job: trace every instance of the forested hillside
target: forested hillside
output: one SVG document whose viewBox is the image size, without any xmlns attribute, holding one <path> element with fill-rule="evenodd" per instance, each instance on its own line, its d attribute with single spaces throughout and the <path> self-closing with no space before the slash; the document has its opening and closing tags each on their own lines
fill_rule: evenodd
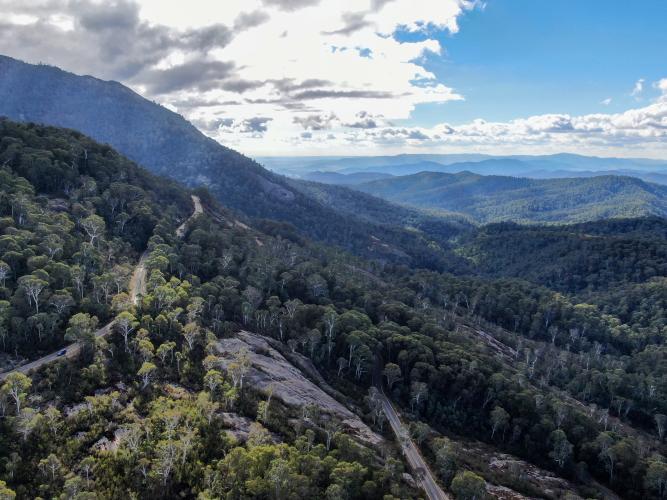
<svg viewBox="0 0 667 500">
<path fill-rule="evenodd" d="M 242 381 L 249 366 L 240 352 L 237 367 L 223 373 L 215 356 L 216 338 L 235 332 L 237 315 L 256 317 L 247 307 L 256 307 L 263 272 L 267 270 L 256 235 L 244 226 L 201 220 L 183 243 L 176 235 L 176 228 L 191 210 L 188 191 L 142 170 L 110 149 L 71 131 L 1 121 L 0 126 L 2 253 L 1 352 L 5 359 L 37 356 L 66 342 L 79 341 L 84 347 L 73 360 L 63 357 L 28 377 L 18 372 L 3 373 L 0 388 L 0 491 L 1 498 L 87 498 L 152 497 L 249 498 L 320 497 L 385 498 L 416 496 L 410 485 L 400 480 L 401 463 L 385 454 L 386 473 L 373 453 L 336 430 L 327 440 L 318 433 L 328 417 L 311 414 L 296 435 L 287 420 L 295 415 L 277 401 L 261 401 L 261 394 L 243 387 Z M 147 292 L 135 306 L 126 292 L 128 271 L 146 248 Z M 95 329 L 115 315 L 111 337 L 95 337 Z M 277 239 L 270 253 L 290 244 Z M 217 218 L 233 219 L 217 207 Z M 307 408 L 297 414 L 308 416 Z"/>
<path fill-rule="evenodd" d="M 0 55 L 0 115 L 19 121 L 29 121 L 76 129 L 101 142 L 107 143 L 132 160 L 153 172 L 170 177 L 190 186 L 205 186 L 226 206 L 254 218 L 267 218 L 288 222 L 308 237 L 326 242 L 362 256 L 439 269 L 448 269 L 448 252 L 443 240 L 430 245 L 431 236 L 395 225 L 371 222 L 372 217 L 367 217 L 362 203 L 357 203 L 359 211 L 356 215 L 341 214 L 336 206 L 324 205 L 307 194 L 307 190 L 296 189 L 286 178 L 268 171 L 252 160 L 206 137 L 181 116 L 140 96 L 117 82 L 108 82 L 87 76 L 78 76 L 47 65 L 31 65 Z M 438 233 L 456 231 L 457 225 L 432 217 L 430 221 L 439 226 Z M 401 212 L 401 208 L 378 201 L 395 213 Z M 400 218 L 413 217 L 414 211 L 404 211 Z M 351 190 L 347 197 L 355 197 L 357 193 Z"/>
<path fill-rule="evenodd" d="M 520 468 L 539 467 L 559 485 L 548 496 L 604 497 L 608 487 L 625 498 L 661 498 L 667 478 L 664 437 L 667 409 L 664 323 L 645 326 L 643 307 L 630 303 L 617 312 L 521 279 L 457 276 L 360 259 L 333 247 L 310 243 L 279 222 L 263 221 L 249 228 L 202 189 L 199 193 L 207 212 L 189 222 L 181 239 L 175 231 L 189 213 L 188 191 L 157 181 L 109 149 L 72 132 L 4 122 L 0 142 L 4 154 L 12 148 L 23 153 L 2 157 L 2 242 L 20 233 L 32 243 L 6 274 L 7 341 L 17 346 L 25 334 L 37 339 L 38 329 L 14 329 L 11 320 L 27 324 L 44 311 L 54 314 L 49 298 L 59 292 L 73 297 L 59 331 L 86 338 L 106 313 L 117 317 L 111 336 L 92 339 L 76 359 L 61 359 L 28 376 L 9 374 L 0 388 L 0 485 L 22 498 L 48 497 L 351 498 L 419 498 L 420 494 L 402 474 L 405 467 L 388 431 L 374 386 L 381 385 L 401 410 L 415 439 L 442 485 L 461 499 L 501 486 L 528 496 L 544 495 L 542 482 L 530 475 L 490 465 L 501 452 Z M 260 335 L 314 377 L 316 373 L 387 442 L 380 446 L 362 442 L 330 412 L 286 402 L 280 388 L 255 385 L 250 374 L 267 349 L 227 351 L 248 336 L 239 329 Z M 147 292 L 135 305 L 113 286 L 107 298 L 90 283 L 80 299 L 74 275 L 54 276 L 56 264 L 84 267 L 96 276 L 109 266 L 133 263 L 146 247 Z M 655 220 L 626 227 L 586 228 L 587 234 L 659 234 L 662 228 Z M 50 256 L 42 241 L 52 232 L 39 217 L 46 214 L 53 220 L 70 220 L 57 234 L 65 241 L 62 252 Z M 112 184 L 132 179 L 141 189 L 133 200 L 143 207 L 114 201 Z M 27 275 L 47 283 L 38 296 L 39 312 L 18 280 Z M 645 276 L 623 281 L 636 295 L 661 293 Z M 18 192 L 35 204 L 28 213 L 14 208 Z M 122 231 L 112 214 L 137 214 L 136 222 L 128 221 Z M 104 232 L 87 233 L 87 219 L 93 216 Z M 114 243 L 128 248 L 110 257 L 104 251 Z M 491 448 L 491 459 L 469 450 Z M 47 172 L 58 171 L 49 189 Z M 33 152 L 49 161 L 36 162 Z"/>
<path fill-rule="evenodd" d="M 461 212 L 483 223 L 503 221 L 526 222 L 577 222 L 622 217 L 637 217 L 649 215 L 667 216 L 667 187 L 648 183 L 632 177 L 606 176 L 571 179 L 534 179 L 498 176 L 484 176 L 467 172 L 455 174 L 423 172 L 418 174 L 375 181 L 358 185 L 355 189 L 396 202 L 424 208 Z"/>
<path fill-rule="evenodd" d="M 347 174 L 342 174 L 335 172 L 329 172 L 315 171 L 313 172 L 309 172 L 301 176 L 301 178 L 308 181 L 317 182 L 328 184 L 345 185 L 353 185 L 362 183 L 391 177 L 391 175 L 387 174 L 372 172 L 362 172 Z"/>
<path fill-rule="evenodd" d="M 188 196 L 174 183 L 152 175 L 140 169 L 107 146 L 102 146 L 75 132 L 31 126 L 22 126 L 0 119 L 0 177 L 2 188 L 0 200 L 0 285 L 0 338 L 3 352 L 22 357 L 33 357 L 62 345 L 66 337 L 75 335 L 67 330 L 68 321 L 77 313 L 93 315 L 103 322 L 113 314 L 112 298 L 127 287 L 134 263 L 145 247 L 162 213 L 180 214 L 189 208 Z"/>
<path fill-rule="evenodd" d="M 643 283 L 653 278 L 667 276 L 667 219 L 655 217 L 647 218 L 607 220 L 569 225 L 528 226 L 511 223 L 490 224 L 469 232 L 458 241 L 458 252 L 466 257 L 474 267 L 486 276 L 501 277 L 519 277 L 535 283 L 547 286 L 559 292 L 577 294 L 600 290 L 605 291 L 626 283 Z"/>
</svg>

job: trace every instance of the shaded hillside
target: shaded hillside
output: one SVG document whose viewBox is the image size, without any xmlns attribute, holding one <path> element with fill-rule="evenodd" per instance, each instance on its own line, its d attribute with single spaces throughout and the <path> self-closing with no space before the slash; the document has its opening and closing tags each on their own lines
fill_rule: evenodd
<svg viewBox="0 0 667 500">
<path fill-rule="evenodd" d="M 372 172 L 358 172 L 347 174 L 343 174 L 335 172 L 329 172 L 315 171 L 313 172 L 309 172 L 300 177 L 304 180 L 329 184 L 344 185 L 352 185 L 393 177 L 389 174 Z"/>
<path fill-rule="evenodd" d="M 117 82 L 107 82 L 88 76 L 78 76 L 50 66 L 28 64 L 0 55 L 0 114 L 16 120 L 44 123 L 76 129 L 99 141 L 108 143 L 126 156 L 154 172 L 171 177 L 190 186 L 205 185 L 225 206 L 238 210 L 249 217 L 268 218 L 289 222 L 306 236 L 337 245 L 361 255 L 418 266 L 445 268 L 447 260 L 443 241 L 434 246 L 423 236 L 395 227 L 383 226 L 338 213 L 334 207 L 324 206 L 302 192 L 293 188 L 284 177 L 271 173 L 252 160 L 206 137 L 181 116 L 140 96 Z"/>
<path fill-rule="evenodd" d="M 461 212 L 469 215 L 481 222 L 505 221 L 528 222 L 574 222 L 619 217 L 633 217 L 667 214 L 667 187 L 647 183 L 631 177 L 604 176 L 579 179 L 533 179 L 497 176 L 483 176 L 467 172 L 453 174 L 424 172 L 419 174 L 376 181 L 356 186 L 359 190 L 396 202 L 427 208 Z"/>
<path fill-rule="evenodd" d="M 347 216 L 363 219 L 365 221 L 390 227 L 402 227 L 425 235 L 445 245 L 449 245 L 450 239 L 473 229 L 473 225 L 469 218 L 457 213 L 433 215 L 424 210 L 402 206 L 365 193 L 361 193 L 345 187 L 314 182 L 290 181 L 293 187 L 326 206 L 333 207 L 340 213 Z"/>
<path fill-rule="evenodd" d="M 591 222 L 571 225 L 537 226 L 524 226 L 512 223 L 501 223 L 484 226 L 466 236 L 459 242 L 461 253 L 471 260 L 477 270 L 488 277 L 518 277 L 563 293 L 577 293 L 612 290 L 623 283 L 634 284 L 647 282 L 653 278 L 667 276 L 667 219 L 656 218 L 624 219 Z"/>
</svg>

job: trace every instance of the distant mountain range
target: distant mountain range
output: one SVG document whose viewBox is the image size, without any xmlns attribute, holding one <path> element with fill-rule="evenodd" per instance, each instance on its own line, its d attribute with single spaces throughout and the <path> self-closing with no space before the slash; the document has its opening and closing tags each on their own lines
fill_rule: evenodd
<svg viewBox="0 0 667 500">
<path fill-rule="evenodd" d="M 428 162 L 443 165 L 468 161 L 480 161 L 492 157 L 488 155 L 476 154 L 447 154 L 443 155 L 423 154 L 403 154 L 391 156 L 357 156 L 353 157 L 335 156 L 271 157 L 257 157 L 256 160 L 267 168 L 288 175 L 297 176 L 301 173 L 309 172 L 318 170 L 323 171 L 335 171 L 343 173 L 362 171 L 385 171 L 390 167 Z"/>
<path fill-rule="evenodd" d="M 346 173 L 347 169 L 341 172 L 326 172 L 318 171 L 301 174 L 300 178 L 307 180 L 330 184 L 347 185 L 353 185 L 389 177 L 408 175 L 424 172 L 455 173 L 470 172 L 482 175 L 499 175 L 540 179 L 571 178 L 582 178 L 602 176 L 629 176 L 638 178 L 648 182 L 667 185 L 667 170 L 645 171 L 628 169 L 610 170 L 581 170 L 527 170 L 528 166 L 523 161 L 508 159 L 491 159 L 478 162 L 455 163 L 450 165 L 443 165 L 432 162 L 425 162 L 385 167 L 382 172 L 368 171 Z"/>
<path fill-rule="evenodd" d="M 529 177 L 536 175 L 545 177 L 550 172 L 570 173 L 574 177 L 578 173 L 590 173 L 586 176 L 595 175 L 599 172 L 660 174 L 667 175 L 667 160 L 590 157 L 566 153 L 550 155 L 534 156 L 523 155 L 497 156 L 474 154 L 449 154 L 439 155 L 409 154 L 390 156 L 346 157 L 261 157 L 256 160 L 273 171 L 296 177 L 303 177 L 314 171 L 343 173 L 374 172 L 395 175 L 408 175 L 425 171 L 451 173 L 466 171 L 487 175 L 511 175 Z"/>
<path fill-rule="evenodd" d="M 648 215 L 667 216 L 667 187 L 646 182 L 633 177 L 613 176 L 600 176 L 587 178 L 533 179 L 504 176 L 484 176 L 470 172 L 453 174 L 430 172 L 423 172 L 415 175 L 389 178 L 362 184 L 354 187 L 367 193 L 396 202 L 422 208 L 462 212 L 482 223 L 501 221 L 532 222 L 576 222 L 619 217 L 636 217 Z"/>
</svg>

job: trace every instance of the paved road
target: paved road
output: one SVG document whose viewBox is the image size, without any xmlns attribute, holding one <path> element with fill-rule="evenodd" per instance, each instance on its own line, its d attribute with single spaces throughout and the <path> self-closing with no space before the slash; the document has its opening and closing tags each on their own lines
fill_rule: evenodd
<svg viewBox="0 0 667 500">
<path fill-rule="evenodd" d="M 81 349 L 81 343 L 77 342 L 68 345 L 48 355 L 26 364 L 8 372 L 0 373 L 0 381 L 4 380 L 6 376 L 13 372 L 27 373 L 37 369 L 44 365 L 64 357 L 69 358 L 73 358 L 77 356 Z M 140 296 L 145 293 L 146 275 L 145 260 L 148 253 L 144 253 L 134 270 L 133 274 L 130 281 L 129 289 L 132 301 L 136 306 Z M 111 333 L 114 322 L 112 321 L 95 332 L 95 337 L 104 337 Z M 62 356 L 57 355 L 62 349 L 66 349 L 66 354 Z"/>
<path fill-rule="evenodd" d="M 81 349 L 81 344 L 77 342 L 66 346 L 41 358 L 6 372 L 0 374 L 0 381 L 4 380 L 9 373 L 18 372 L 25 374 L 42 366 L 64 357 L 69 358 L 73 358 L 77 356 Z M 136 267 L 130 280 L 129 287 L 131 298 L 134 304 L 137 305 L 141 295 L 145 294 L 146 288 L 146 275 L 145 260 L 147 256 L 147 251 L 141 257 Z M 180 237 L 184 236 L 186 226 L 190 219 L 203 212 L 202 206 L 199 197 L 192 195 L 192 199 L 194 208 L 193 214 L 177 229 L 176 234 Z M 95 332 L 96 337 L 103 337 L 111 333 L 114 322 L 112 321 Z M 66 348 L 66 355 L 60 356 L 57 354 Z"/>
<path fill-rule="evenodd" d="M 408 431 L 401 421 L 399 416 L 391 403 L 381 391 L 380 395 L 384 411 L 402 449 L 404 455 L 412 471 L 419 481 L 429 500 L 449 500 L 450 498 L 438 485 L 433 476 L 428 466 L 421 455 L 418 449 L 411 439 Z"/>
</svg>

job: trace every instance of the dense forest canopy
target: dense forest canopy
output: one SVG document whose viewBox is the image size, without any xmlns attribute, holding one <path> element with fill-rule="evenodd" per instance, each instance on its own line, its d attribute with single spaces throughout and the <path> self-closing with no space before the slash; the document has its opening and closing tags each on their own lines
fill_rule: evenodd
<svg viewBox="0 0 667 500">
<path fill-rule="evenodd" d="M 112 150 L 71 131 L 4 121 L 0 123 L 2 286 L 0 325 L 4 360 L 33 359 L 74 339 L 86 346 L 75 358 L 62 358 L 27 376 L 15 371 L 0 386 L 0 493 L 22 497 L 105 498 L 129 497 L 252 498 L 417 498 L 421 493 L 402 475 L 405 469 L 374 392 L 379 382 L 410 423 L 412 434 L 442 485 L 462 499 L 486 481 L 532 497 L 542 493 L 529 477 L 513 472 L 489 472 L 464 451 L 476 442 L 522 459 L 568 480 L 573 495 L 602 498 L 607 487 L 626 498 L 661 498 L 667 476 L 664 444 L 667 408 L 664 223 L 662 219 L 593 223 L 568 227 L 488 226 L 452 243 L 451 273 L 362 258 L 306 239 L 292 226 L 269 220 L 242 221 L 217 203 L 215 193 L 198 190 L 206 212 L 189 221 L 181 239 L 175 231 L 192 210 L 189 191 L 146 173 Z M 331 414 L 313 407 L 292 407 L 250 381 L 251 352 L 219 349 L 242 329 L 264 337 L 298 366 L 312 366 L 387 444 L 378 448 L 359 441 Z M 128 299 L 126 277 L 146 250 L 146 290 L 136 304 Z M 230 419 L 248 423 L 244 436 L 230 434 Z M 96 328 L 115 318 L 109 336 L 94 336 Z M 554 233 L 563 241 L 562 249 L 550 243 Z M 611 265 L 616 281 L 605 278 Z"/>
</svg>

